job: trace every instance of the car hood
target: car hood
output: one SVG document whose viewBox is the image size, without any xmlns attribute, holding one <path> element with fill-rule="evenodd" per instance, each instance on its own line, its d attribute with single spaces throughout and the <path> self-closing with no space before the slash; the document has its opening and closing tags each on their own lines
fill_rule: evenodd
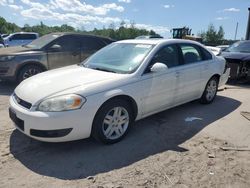
<svg viewBox="0 0 250 188">
<path fill-rule="evenodd" d="M 227 59 L 234 59 L 246 61 L 244 60 L 250 60 L 250 53 L 246 53 L 234 52 L 224 52 L 220 55 Z"/>
<path fill-rule="evenodd" d="M 17 55 L 23 53 L 28 53 L 33 51 L 37 51 L 37 49 L 32 49 L 21 46 L 17 46 L 15 47 L 11 47 L 1 48 L 0 52 L 0 56 L 7 55 Z"/>
<path fill-rule="evenodd" d="M 52 96 L 61 92 L 64 92 L 68 90 L 71 92 L 73 88 L 77 88 L 78 87 L 86 89 L 89 86 L 96 87 L 94 88 L 102 87 L 102 84 L 108 81 L 118 80 L 124 77 L 124 74 L 119 74 L 101 71 L 86 68 L 76 65 L 66 67 L 45 72 L 34 76 L 20 83 L 15 90 L 16 95 L 20 98 L 30 103 L 34 104 L 43 99 L 47 97 Z"/>
</svg>

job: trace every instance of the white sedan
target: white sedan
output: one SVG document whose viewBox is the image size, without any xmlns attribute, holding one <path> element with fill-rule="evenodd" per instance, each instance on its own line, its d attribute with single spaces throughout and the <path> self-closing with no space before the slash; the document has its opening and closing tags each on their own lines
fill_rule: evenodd
<svg viewBox="0 0 250 188">
<path fill-rule="evenodd" d="M 216 56 L 206 50 L 204 46 L 193 41 L 183 40 L 149 39 L 142 40 L 128 40 L 116 42 L 100 50 L 80 65 L 74 65 L 42 73 L 32 77 L 22 82 L 15 90 L 13 94 L 10 98 L 10 106 L 9 113 L 17 129 L 23 133 L 35 139 L 43 141 L 56 142 L 68 141 L 86 138 L 91 136 L 105 143 L 114 143 L 120 141 L 128 132 L 133 122 L 148 116 L 181 104 L 197 99 L 202 103 L 211 103 L 214 99 L 216 95 L 218 86 L 225 84 L 228 78 L 229 71 L 226 67 L 224 59 Z"/>
</svg>

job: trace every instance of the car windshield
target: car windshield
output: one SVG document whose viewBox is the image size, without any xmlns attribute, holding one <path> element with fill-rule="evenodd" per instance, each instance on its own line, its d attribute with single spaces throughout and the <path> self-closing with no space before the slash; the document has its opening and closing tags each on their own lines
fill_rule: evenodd
<svg viewBox="0 0 250 188">
<path fill-rule="evenodd" d="M 102 49 L 96 53 L 84 62 L 83 61 L 83 66 L 88 68 L 105 71 L 110 72 L 121 73 L 126 74 L 134 72 L 140 65 L 146 56 L 151 50 L 153 47 L 153 45 L 147 44 L 122 43 L 121 43 L 113 43 Z"/>
<path fill-rule="evenodd" d="M 34 40 L 30 43 L 26 45 L 24 45 L 24 47 L 37 49 L 41 49 L 42 48 L 46 45 L 51 42 L 55 39 L 61 36 L 60 34 L 50 34 L 43 36 L 35 40 Z"/>
<path fill-rule="evenodd" d="M 248 41 L 239 41 L 241 42 L 237 42 L 232 45 L 225 50 L 227 52 L 239 52 L 246 53 L 250 53 L 250 42 Z"/>
</svg>

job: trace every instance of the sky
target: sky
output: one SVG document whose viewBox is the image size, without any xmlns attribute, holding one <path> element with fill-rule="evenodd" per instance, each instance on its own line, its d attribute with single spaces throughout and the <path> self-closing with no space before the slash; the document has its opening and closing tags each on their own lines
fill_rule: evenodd
<svg viewBox="0 0 250 188">
<path fill-rule="evenodd" d="M 57 0 L 0 0 L 0 16 L 5 18 L 7 21 L 15 23 L 20 26 L 24 26 L 24 24 L 34 25 L 38 24 L 42 21 L 44 24 L 52 26 L 58 25 L 67 24 L 79 29 L 91 30 L 95 28 L 109 27 L 113 23 L 117 28 L 123 20 L 128 28 L 132 22 L 137 27 L 155 31 L 166 38 L 172 37 L 171 30 L 173 28 L 186 26 L 192 29 L 192 33 L 196 35 L 197 33 L 207 30 L 209 24 L 213 24 L 217 29 L 222 25 L 224 29 L 226 39 L 234 39 L 237 22 L 238 26 L 237 39 L 245 38 L 247 24 L 250 4 L 250 0 L 154 0 L 152 1 L 140 0 Z"/>
</svg>

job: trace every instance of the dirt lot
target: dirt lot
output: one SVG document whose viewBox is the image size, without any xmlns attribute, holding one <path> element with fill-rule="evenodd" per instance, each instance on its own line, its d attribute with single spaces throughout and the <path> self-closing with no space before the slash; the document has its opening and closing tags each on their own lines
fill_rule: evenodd
<svg viewBox="0 0 250 188">
<path fill-rule="evenodd" d="M 238 187 L 250 188 L 250 121 L 241 115 L 240 111 L 250 111 L 250 85 L 234 86 L 227 86 L 226 90 L 220 91 L 214 103 L 210 105 L 202 105 L 195 101 L 163 112 L 137 122 L 125 140 L 114 145 L 103 145 L 90 139 L 67 143 L 52 144 L 39 142 L 29 138 L 15 130 L 8 116 L 8 99 L 15 86 L 7 83 L 0 83 L 0 187 L 28 187 L 32 188 L 47 187 L 112 187 L 116 188 L 129 187 Z M 224 146 L 232 150 L 225 151 L 220 148 Z M 199 118 L 191 121 L 193 117 Z"/>
</svg>

